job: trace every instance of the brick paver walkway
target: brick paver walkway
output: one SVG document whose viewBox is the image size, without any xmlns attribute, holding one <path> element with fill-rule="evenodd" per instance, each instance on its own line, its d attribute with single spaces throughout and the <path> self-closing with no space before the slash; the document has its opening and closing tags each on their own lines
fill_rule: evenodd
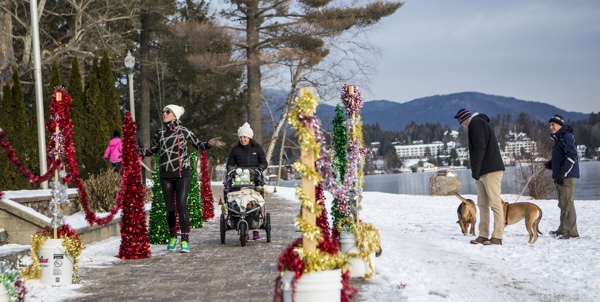
<svg viewBox="0 0 600 302">
<path fill-rule="evenodd" d="M 191 253 L 187 254 L 165 251 L 156 253 L 147 259 L 119 261 L 111 266 L 96 268 L 80 268 L 82 287 L 78 291 L 86 296 L 71 301 L 208 301 L 212 302 L 223 301 L 273 301 L 274 289 L 274 281 L 277 276 L 277 257 L 293 240 L 301 235 L 292 224 L 298 212 L 298 203 L 276 197 L 272 194 L 266 197 L 267 210 L 271 213 L 272 241 L 267 244 L 265 232 L 261 230 L 261 240 L 254 241 L 250 240 L 245 247 L 240 247 L 238 232 L 232 230 L 227 232 L 226 244 L 220 244 L 219 220 L 215 219 L 204 224 L 203 228 L 191 230 L 190 239 Z M 212 187 L 216 201 L 221 196 L 222 188 Z M 216 206 L 216 212 L 221 213 Z"/>
</svg>

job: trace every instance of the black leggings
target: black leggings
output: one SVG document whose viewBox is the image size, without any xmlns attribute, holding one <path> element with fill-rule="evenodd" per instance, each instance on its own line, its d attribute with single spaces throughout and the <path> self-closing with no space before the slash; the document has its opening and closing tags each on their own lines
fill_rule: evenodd
<svg viewBox="0 0 600 302">
<path fill-rule="evenodd" d="M 182 235 L 190 233 L 189 214 L 187 206 L 187 202 L 191 181 L 189 175 L 188 177 L 172 178 L 161 178 L 160 182 L 166 207 L 167 215 L 167 219 L 169 230 L 173 231 L 176 227 L 176 222 L 175 207 L 176 205 L 179 216 L 179 223 Z M 176 197 L 176 203 L 174 202 Z"/>
</svg>

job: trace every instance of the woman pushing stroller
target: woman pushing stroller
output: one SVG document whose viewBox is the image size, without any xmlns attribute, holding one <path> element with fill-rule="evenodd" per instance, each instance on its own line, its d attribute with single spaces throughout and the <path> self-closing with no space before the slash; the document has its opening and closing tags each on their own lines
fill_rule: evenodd
<svg viewBox="0 0 600 302">
<path fill-rule="evenodd" d="M 247 122 L 237 130 L 238 139 L 238 143 L 232 148 L 228 157 L 226 169 L 229 172 L 237 168 L 243 168 L 254 169 L 261 173 L 255 176 L 254 184 L 257 186 L 261 186 L 265 183 L 260 175 L 262 175 L 262 171 L 266 169 L 268 165 L 264 151 L 260 144 L 253 139 L 253 131 Z M 260 237 L 258 230 L 253 230 L 253 240 L 258 240 Z"/>
</svg>

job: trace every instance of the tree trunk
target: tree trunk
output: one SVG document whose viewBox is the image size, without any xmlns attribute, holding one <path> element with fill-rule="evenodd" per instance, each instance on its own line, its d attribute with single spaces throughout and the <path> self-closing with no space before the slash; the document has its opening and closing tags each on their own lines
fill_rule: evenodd
<svg viewBox="0 0 600 302">
<path fill-rule="evenodd" d="M 12 21 L 11 14 L 2 10 L 0 13 L 0 71 L 9 71 L 14 63 L 14 54 L 12 32 Z M 11 0 L 0 0 L 0 7 L 10 7 Z M 10 75 L 10 72 L 5 73 Z"/>
<path fill-rule="evenodd" d="M 151 142 L 150 133 L 150 87 L 149 80 L 152 76 L 149 63 L 150 53 L 151 32 L 149 23 L 151 17 L 147 14 L 141 14 L 141 21 L 142 27 L 140 39 L 140 74 L 138 81 L 140 84 L 140 104 L 138 108 L 139 116 L 138 123 L 139 127 L 137 130 L 144 148 L 148 148 Z M 150 167 L 152 159 L 152 157 L 148 157 L 143 160 L 146 166 Z"/>
<path fill-rule="evenodd" d="M 247 75 L 248 116 L 248 121 L 254 133 L 254 139 L 260 144 L 262 144 L 262 114 L 261 91 L 261 63 L 259 42 L 259 29 L 261 22 L 258 12 L 258 0 L 247 5 L 249 10 L 246 30 L 247 38 Z"/>
</svg>

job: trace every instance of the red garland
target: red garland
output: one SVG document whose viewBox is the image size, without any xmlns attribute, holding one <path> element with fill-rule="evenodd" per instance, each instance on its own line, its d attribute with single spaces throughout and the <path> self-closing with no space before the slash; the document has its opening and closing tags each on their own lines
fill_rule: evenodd
<svg viewBox="0 0 600 302">
<path fill-rule="evenodd" d="M 79 243 L 81 241 L 79 235 L 71 226 L 67 224 L 63 224 L 60 228 L 57 229 L 57 237 L 62 237 L 63 235 L 68 238 L 76 239 Z M 44 228 L 37 231 L 36 234 L 41 236 L 45 235 L 49 235 L 53 234 L 53 228 L 49 226 L 45 226 Z"/>
<path fill-rule="evenodd" d="M 85 219 L 91 225 L 95 224 L 104 225 L 113 220 L 114 217 L 120 208 L 122 202 L 123 194 L 118 194 L 115 206 L 110 211 L 108 215 L 102 218 L 98 218 L 89 205 L 87 193 L 79 172 L 77 159 L 75 155 L 75 150 L 72 138 L 72 132 L 73 126 L 69 116 L 70 115 L 72 99 L 63 87 L 58 87 L 52 96 L 52 100 L 50 106 L 51 118 L 45 127 L 50 133 L 54 133 L 57 125 L 62 133 L 57 137 L 52 137 L 61 143 L 62 139 L 63 152 L 67 163 L 67 175 L 64 179 L 65 183 L 70 184 L 74 182 L 78 190 L 80 201 L 85 213 Z M 59 91 L 62 95 L 62 100 L 58 101 L 55 97 Z M 56 152 L 49 146 L 49 154 Z"/>
<path fill-rule="evenodd" d="M 201 174 L 202 172 L 201 181 L 201 192 L 202 206 L 203 220 L 207 221 L 215 217 L 214 210 L 214 200 L 211 187 L 210 174 L 208 164 L 207 153 L 204 149 L 201 154 Z"/>
<path fill-rule="evenodd" d="M 278 272 L 289 271 L 295 272 L 291 282 L 292 292 L 292 297 L 295 297 L 296 285 L 296 281 L 301 277 L 305 267 L 304 263 L 294 251 L 295 248 L 300 246 L 302 242 L 302 238 L 300 237 L 287 247 L 278 257 Z M 323 241 L 319 243 L 318 248 L 321 251 L 326 252 L 332 255 L 336 255 L 339 251 L 338 245 L 329 232 L 329 225 L 326 208 L 324 204 L 325 198 L 322 185 L 320 183 L 315 189 L 315 198 L 323 208 L 321 215 L 317 217 L 316 223 L 322 230 Z M 350 276 L 349 271 L 342 272 L 342 283 L 343 287 L 341 291 L 341 301 L 346 302 L 353 301 L 358 292 L 349 282 Z M 279 301 L 283 293 L 280 286 L 281 276 L 278 276 L 275 281 L 275 286 L 274 301 Z"/>
<path fill-rule="evenodd" d="M 118 257 L 122 259 L 134 259 L 147 258 L 151 256 L 149 239 L 146 224 L 146 215 L 144 207 L 144 190 L 141 180 L 141 165 L 138 159 L 138 154 L 136 139 L 136 126 L 130 112 L 126 111 L 126 116 L 123 127 L 123 143 L 121 188 L 116 199 L 121 201 L 122 208 L 121 235 L 121 242 Z"/>
<path fill-rule="evenodd" d="M 48 171 L 44 174 L 40 176 L 36 176 L 23 166 L 18 157 L 15 153 L 10 143 L 6 140 L 4 131 L 0 128 L 0 144 L 4 150 L 8 158 L 13 164 L 17 169 L 17 170 L 23 177 L 28 179 L 32 183 L 41 183 L 51 179 L 55 171 L 61 164 L 60 160 L 54 160 L 51 164 L 51 166 Z"/>
</svg>

